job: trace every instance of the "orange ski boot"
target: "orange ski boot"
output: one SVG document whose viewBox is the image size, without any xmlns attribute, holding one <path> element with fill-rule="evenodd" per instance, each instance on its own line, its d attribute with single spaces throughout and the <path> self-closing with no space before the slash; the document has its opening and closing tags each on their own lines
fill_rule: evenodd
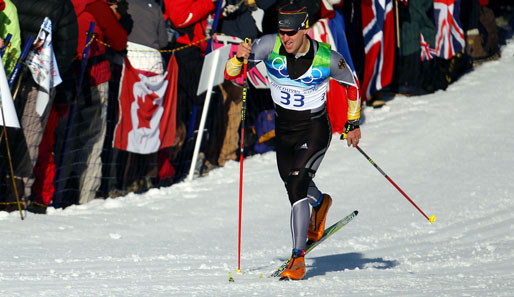
<svg viewBox="0 0 514 297">
<path fill-rule="evenodd" d="M 319 206 L 313 206 L 309 224 L 308 233 L 308 240 L 311 242 L 315 242 L 319 240 L 323 236 L 327 214 L 330 207 L 332 203 L 332 198 L 327 194 L 323 194 L 323 198 Z"/>
<path fill-rule="evenodd" d="M 294 249 L 288 265 L 286 269 L 282 272 L 280 280 L 302 280 L 306 273 L 305 263 L 304 260 L 305 250 Z"/>
</svg>

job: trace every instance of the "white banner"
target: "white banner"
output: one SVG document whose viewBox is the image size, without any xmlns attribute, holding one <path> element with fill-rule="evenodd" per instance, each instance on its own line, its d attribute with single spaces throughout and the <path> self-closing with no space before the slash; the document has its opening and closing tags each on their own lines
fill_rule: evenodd
<svg viewBox="0 0 514 297">
<path fill-rule="evenodd" d="M 11 93 L 8 84 L 3 64 L 0 59 L 0 105 L 3 110 L 3 115 L 5 116 L 5 120 L 0 112 L 0 124 L 5 125 L 9 127 L 20 128 L 20 126 L 14 106 Z"/>
<path fill-rule="evenodd" d="M 197 95 L 199 95 L 216 85 L 223 83 L 224 79 L 224 72 L 226 61 L 228 60 L 230 51 L 230 46 L 224 46 L 213 51 L 206 55 L 203 64 L 197 92 Z M 210 78 L 214 78 L 211 83 L 210 81 Z"/>
<path fill-rule="evenodd" d="M 36 108 L 36 112 L 41 116 L 46 108 L 49 100 L 49 90 L 62 82 L 57 65 L 57 63 L 52 45 L 52 24 L 50 18 L 45 18 L 34 44 L 33 48 L 28 54 L 26 62 L 32 74 L 34 81 L 42 88 L 38 93 Z"/>
</svg>

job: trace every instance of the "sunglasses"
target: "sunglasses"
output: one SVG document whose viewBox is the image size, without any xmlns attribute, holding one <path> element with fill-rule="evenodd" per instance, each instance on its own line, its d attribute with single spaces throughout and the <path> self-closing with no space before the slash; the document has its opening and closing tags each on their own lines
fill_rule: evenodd
<svg viewBox="0 0 514 297">
<path fill-rule="evenodd" d="M 289 31 L 287 31 L 279 30 L 279 34 L 282 35 L 293 36 L 297 34 L 298 32 L 297 30 Z"/>
</svg>

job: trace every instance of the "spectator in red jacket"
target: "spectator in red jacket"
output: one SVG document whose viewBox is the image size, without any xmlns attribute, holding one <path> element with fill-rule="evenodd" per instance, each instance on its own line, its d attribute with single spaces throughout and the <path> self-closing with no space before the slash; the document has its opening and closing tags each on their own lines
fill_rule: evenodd
<svg viewBox="0 0 514 297">
<path fill-rule="evenodd" d="M 213 0 L 164 0 L 164 6 L 165 10 L 164 15 L 165 20 L 170 20 L 172 27 L 180 34 L 175 42 L 181 45 L 185 45 L 205 39 L 206 35 L 207 19 L 208 16 L 214 8 Z M 197 45 L 205 52 L 207 44 L 205 41 Z"/>
</svg>

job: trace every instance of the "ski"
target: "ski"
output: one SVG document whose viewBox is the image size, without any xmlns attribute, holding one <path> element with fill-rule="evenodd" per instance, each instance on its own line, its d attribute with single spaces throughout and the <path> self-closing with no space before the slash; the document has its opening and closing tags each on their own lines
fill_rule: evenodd
<svg viewBox="0 0 514 297">
<path fill-rule="evenodd" d="M 307 247 L 305 253 L 306 254 L 308 253 L 317 246 L 331 236 L 340 229 L 351 221 L 358 214 L 358 210 L 354 210 L 354 211 L 342 219 L 325 229 L 324 233 L 320 240 L 313 242 L 307 242 Z M 268 277 L 276 277 L 280 276 L 282 272 L 286 269 L 291 259 L 288 259 L 276 270 Z"/>
</svg>

